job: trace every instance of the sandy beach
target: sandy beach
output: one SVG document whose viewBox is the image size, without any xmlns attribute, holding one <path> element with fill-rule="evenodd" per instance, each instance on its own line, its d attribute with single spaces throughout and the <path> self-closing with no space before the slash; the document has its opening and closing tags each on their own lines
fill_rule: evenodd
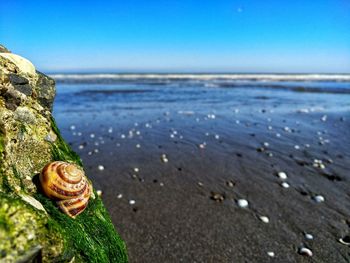
<svg viewBox="0 0 350 263">
<path fill-rule="evenodd" d="M 54 116 L 63 136 L 83 160 L 88 177 L 92 179 L 96 189 L 102 191 L 103 200 L 111 215 L 113 223 L 127 245 L 130 262 L 350 262 L 349 246 L 338 241 L 342 238 L 345 242 L 350 234 L 350 188 L 349 179 L 350 153 L 350 97 L 349 80 L 306 79 L 296 80 L 254 80 L 166 78 L 100 79 L 69 78 L 57 76 L 57 95 L 54 107 Z"/>
</svg>

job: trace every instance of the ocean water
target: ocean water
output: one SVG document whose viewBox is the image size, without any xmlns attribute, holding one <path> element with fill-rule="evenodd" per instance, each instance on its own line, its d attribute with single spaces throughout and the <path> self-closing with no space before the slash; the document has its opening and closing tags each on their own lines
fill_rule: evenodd
<svg viewBox="0 0 350 263">
<path fill-rule="evenodd" d="M 252 114 L 263 111 L 267 111 L 284 114 L 292 112 L 310 113 L 315 112 L 350 112 L 350 75 L 323 75 L 317 74 L 311 75 L 255 74 L 57 74 L 51 75 L 57 82 L 57 94 L 54 106 L 54 115 L 58 120 L 64 119 L 63 123 L 73 122 L 84 119 L 88 121 L 92 119 L 103 122 L 117 116 L 122 117 L 123 122 L 127 121 L 127 116 L 134 115 L 141 120 L 154 117 L 160 113 L 165 114 L 172 112 L 179 114 L 194 114 L 207 115 L 212 113 L 224 116 L 238 111 L 242 114 Z"/>
</svg>

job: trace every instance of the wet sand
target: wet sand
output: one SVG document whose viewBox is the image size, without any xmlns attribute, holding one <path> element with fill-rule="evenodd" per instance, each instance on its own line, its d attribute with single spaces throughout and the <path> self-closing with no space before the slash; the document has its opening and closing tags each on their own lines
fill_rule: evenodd
<svg viewBox="0 0 350 263">
<path fill-rule="evenodd" d="M 252 91 L 245 97 L 247 90 L 201 90 L 207 100 L 192 99 L 185 102 L 176 94 L 178 101 L 169 95 L 135 92 L 101 94 L 97 92 L 80 93 L 80 101 L 74 97 L 68 98 L 71 107 L 56 106 L 56 118 L 64 136 L 82 158 L 88 175 L 94 182 L 95 188 L 102 191 L 102 198 L 110 213 L 116 228 L 126 242 L 131 262 L 350 262 L 350 248 L 337 240 L 350 234 L 350 152 L 350 113 L 347 99 L 338 95 L 307 93 L 304 99 L 297 92 Z M 300 255 L 300 248 L 309 248 L 313 256 Z M 237 203 L 241 199 L 248 200 L 248 206 L 244 208 Z M 58 94 L 58 103 L 62 103 L 63 95 Z M 119 104 L 115 94 L 121 100 L 128 101 Z M 186 96 L 191 91 L 185 89 Z M 95 110 L 103 103 L 100 110 Z M 279 173 L 284 172 L 287 178 Z"/>
</svg>

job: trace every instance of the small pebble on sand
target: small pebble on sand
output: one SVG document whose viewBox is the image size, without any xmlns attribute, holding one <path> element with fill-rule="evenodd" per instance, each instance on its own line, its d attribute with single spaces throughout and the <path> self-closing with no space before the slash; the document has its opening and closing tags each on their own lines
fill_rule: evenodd
<svg viewBox="0 0 350 263">
<path fill-rule="evenodd" d="M 266 216 L 259 216 L 259 218 L 262 222 L 267 223 L 269 223 L 269 218 Z"/>
<path fill-rule="evenodd" d="M 313 240 L 313 235 L 309 234 L 310 233 L 305 233 L 304 235 L 305 239 L 309 240 Z"/>
<path fill-rule="evenodd" d="M 203 144 L 199 144 L 199 148 L 204 149 L 206 145 L 206 143 L 201 143 Z"/>
<path fill-rule="evenodd" d="M 162 154 L 161 157 L 161 161 L 164 163 L 168 163 L 168 159 L 166 155 L 167 154 Z"/>
<path fill-rule="evenodd" d="M 103 171 L 104 170 L 104 166 L 102 165 L 98 165 L 98 170 Z"/>
<path fill-rule="evenodd" d="M 286 180 L 287 178 L 287 174 L 284 172 L 278 172 L 278 174 L 277 174 L 280 179 L 282 180 Z"/>
<path fill-rule="evenodd" d="M 216 118 L 215 114 L 209 114 L 207 115 L 208 119 L 215 119 Z"/>
<path fill-rule="evenodd" d="M 289 132 L 291 131 L 289 127 L 285 126 L 287 127 L 284 127 L 284 131 Z"/>
<path fill-rule="evenodd" d="M 325 200 L 325 198 L 321 195 L 316 195 L 314 198 L 314 200 L 318 203 L 324 202 Z"/>
<path fill-rule="evenodd" d="M 249 204 L 247 200 L 243 199 L 238 199 L 237 201 L 237 205 L 241 208 L 247 208 Z"/>
<path fill-rule="evenodd" d="M 215 201 L 220 202 L 224 201 L 225 197 L 223 194 L 214 192 L 211 192 L 211 194 L 210 198 Z"/>
<path fill-rule="evenodd" d="M 314 159 L 313 166 L 314 167 L 318 168 L 325 169 L 325 165 L 324 165 L 322 160 Z"/>
<path fill-rule="evenodd" d="M 308 248 L 304 247 L 300 247 L 302 248 L 299 248 L 298 252 L 300 255 L 312 257 L 313 255 L 312 251 Z"/>
<path fill-rule="evenodd" d="M 287 189 L 288 188 L 291 186 L 286 182 L 282 182 L 281 185 L 282 187 Z"/>
<path fill-rule="evenodd" d="M 235 182 L 231 180 L 230 180 L 226 182 L 226 185 L 229 187 L 234 187 L 235 186 Z"/>
</svg>

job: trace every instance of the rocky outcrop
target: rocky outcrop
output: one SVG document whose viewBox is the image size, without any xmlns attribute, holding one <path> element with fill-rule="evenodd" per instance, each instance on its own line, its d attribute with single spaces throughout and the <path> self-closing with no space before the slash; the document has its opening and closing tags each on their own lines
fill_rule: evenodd
<svg viewBox="0 0 350 263">
<path fill-rule="evenodd" d="M 61 137 L 51 113 L 52 105 L 55 94 L 54 80 L 37 71 L 31 62 L 17 55 L 11 53 L 4 47 L 0 45 L 0 211 L 0 262 L 127 262 L 127 258 L 125 245 L 116 232 L 100 198 L 95 193 L 95 198 L 91 199 L 86 210 L 75 219 L 70 218 L 59 210 L 53 201 L 43 195 L 37 183 L 40 171 L 49 161 L 60 160 L 70 162 L 82 166 L 79 156 L 74 153 Z"/>
</svg>

